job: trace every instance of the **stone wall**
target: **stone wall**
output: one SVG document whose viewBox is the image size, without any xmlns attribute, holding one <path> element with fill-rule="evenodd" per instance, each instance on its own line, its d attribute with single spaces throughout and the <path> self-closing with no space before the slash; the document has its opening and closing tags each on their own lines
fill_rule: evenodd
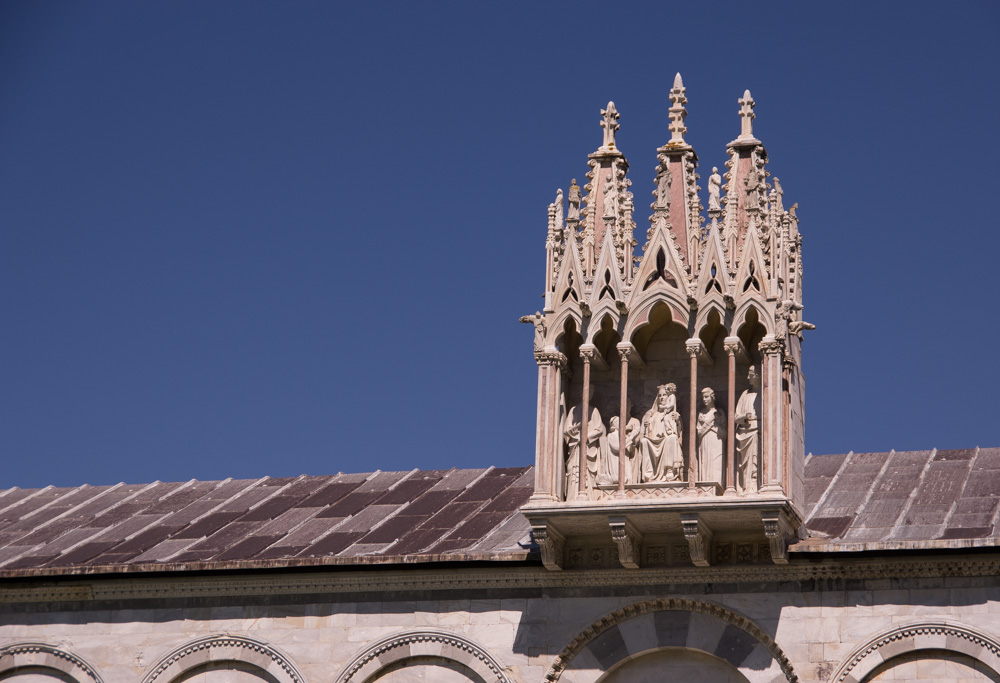
<svg viewBox="0 0 1000 683">
<path fill-rule="evenodd" d="M 973 561 L 980 571 L 952 571 L 950 576 L 925 576 L 925 565 L 881 578 L 803 578 L 806 567 L 768 568 L 773 580 L 746 572 L 746 580 L 693 583 L 669 570 L 547 572 L 530 566 L 506 570 L 430 570 L 267 576 L 87 580 L 11 585 L 0 591 L 0 680 L 15 683 L 91 682 L 296 683 L 439 681 L 597 681 L 645 681 L 656 671 L 684 681 L 694 669 L 727 681 L 820 681 L 899 680 L 917 672 L 932 679 L 960 675 L 962 680 L 1000 680 L 1000 580 Z"/>
</svg>

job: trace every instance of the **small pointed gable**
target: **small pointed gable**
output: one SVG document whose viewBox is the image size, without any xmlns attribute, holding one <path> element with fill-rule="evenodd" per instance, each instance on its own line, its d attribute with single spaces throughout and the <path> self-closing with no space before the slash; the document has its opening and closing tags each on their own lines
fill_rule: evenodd
<svg viewBox="0 0 1000 683">
<path fill-rule="evenodd" d="M 735 280 L 735 296 L 736 300 L 749 295 L 755 295 L 760 296 L 766 292 L 767 278 L 763 253 L 757 231 L 751 223 L 747 239 L 744 240 L 739 268 Z"/>
<path fill-rule="evenodd" d="M 634 281 L 633 297 L 656 286 L 665 286 L 676 290 L 687 296 L 688 277 L 672 240 L 668 237 L 666 229 L 658 224 L 646 248 L 638 273 Z"/>
<path fill-rule="evenodd" d="M 606 232 L 598 263 L 594 273 L 590 307 L 595 310 L 600 303 L 606 299 L 613 305 L 617 301 L 624 301 L 623 285 L 621 281 L 617 253 L 610 232 Z"/>
<path fill-rule="evenodd" d="M 564 254 L 562 258 L 554 292 L 554 303 L 557 308 L 570 301 L 578 304 L 582 299 L 584 288 L 584 281 L 575 231 L 570 231 L 566 242 Z"/>
<path fill-rule="evenodd" d="M 700 299 L 714 293 L 723 296 L 730 293 L 731 282 L 721 236 L 717 222 L 713 221 L 709 229 L 701 260 L 701 266 L 695 290 L 695 296 Z"/>
</svg>

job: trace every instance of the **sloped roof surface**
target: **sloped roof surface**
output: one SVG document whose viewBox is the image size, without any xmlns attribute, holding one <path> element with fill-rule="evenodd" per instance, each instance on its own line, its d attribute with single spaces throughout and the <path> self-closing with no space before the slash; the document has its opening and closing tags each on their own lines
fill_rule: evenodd
<svg viewBox="0 0 1000 683">
<path fill-rule="evenodd" d="M 389 472 L 291 478 L 102 486 L 0 491 L 0 576 L 165 569 L 170 568 L 246 567 L 525 558 L 528 526 L 518 510 L 528 499 L 533 489 L 533 469 L 525 468 Z"/>
<path fill-rule="evenodd" d="M 529 551 L 529 524 L 519 512 L 533 489 L 533 467 L 434 471 L 384 472 L 294 478 L 101 486 L 0 490 L 0 576 L 43 575 L 187 569 L 284 567 L 288 566 L 525 559 Z M 1000 448 L 808 456 L 805 468 L 807 538 L 794 545 L 791 550 L 827 552 L 904 548 L 961 547 L 996 544 L 1000 501 Z"/>
<path fill-rule="evenodd" d="M 806 521 L 811 537 L 795 549 L 860 550 L 883 548 L 957 547 L 994 544 L 1000 510 L 1000 447 L 953 450 L 907 451 L 884 453 L 852 453 L 845 455 L 808 456 L 805 467 L 807 516 Z"/>
</svg>

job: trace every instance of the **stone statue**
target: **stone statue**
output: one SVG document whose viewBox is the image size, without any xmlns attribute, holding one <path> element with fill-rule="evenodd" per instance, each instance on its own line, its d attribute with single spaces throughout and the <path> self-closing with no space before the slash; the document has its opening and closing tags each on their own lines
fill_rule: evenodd
<svg viewBox="0 0 1000 683">
<path fill-rule="evenodd" d="M 736 478 L 737 489 L 740 494 L 755 493 L 758 488 L 757 480 L 760 456 L 758 426 L 758 417 L 760 413 L 760 378 L 752 365 L 747 375 L 751 386 L 741 394 L 736 406 L 735 415 Z"/>
<path fill-rule="evenodd" d="M 794 316 L 796 311 L 801 310 L 802 306 L 789 299 L 785 299 L 778 306 L 775 313 L 775 338 L 786 343 L 789 332 L 789 326 Z"/>
<path fill-rule="evenodd" d="M 639 420 L 631 416 L 632 406 L 632 400 L 627 399 L 627 410 L 628 418 L 625 433 L 626 440 L 625 453 L 626 460 L 625 473 L 625 484 L 639 483 L 641 479 L 641 466 L 642 460 L 639 456 L 638 447 L 641 429 L 641 425 Z M 608 483 L 617 483 L 619 474 L 620 440 L 620 420 L 618 416 L 613 416 L 609 423 L 609 431 L 607 435 L 607 448 L 605 462 L 604 475 Z"/>
<path fill-rule="evenodd" d="M 568 192 L 568 208 L 567 221 L 579 221 L 580 215 L 581 191 L 574 177 L 571 182 Z"/>
<path fill-rule="evenodd" d="M 721 211 L 720 195 L 722 178 L 718 173 L 717 167 L 712 167 L 712 173 L 708 178 L 709 201 L 708 211 Z"/>
<path fill-rule="evenodd" d="M 562 233 L 564 226 L 563 215 L 564 217 L 564 199 L 562 190 L 558 188 L 554 204 L 556 205 L 555 225 L 555 229 L 559 240 L 562 240 Z"/>
<path fill-rule="evenodd" d="M 759 187 L 760 183 L 758 174 L 755 166 L 751 165 L 745 180 L 746 191 L 748 195 L 747 202 L 748 209 L 755 209 L 759 208 Z"/>
<path fill-rule="evenodd" d="M 676 385 L 669 383 L 658 387 L 657 396 L 652 407 L 647 411 L 642 420 L 642 436 L 640 442 L 642 457 L 642 473 L 643 481 L 671 481 L 680 479 L 683 462 L 681 447 L 681 416 L 677 410 Z"/>
<path fill-rule="evenodd" d="M 704 408 L 699 414 L 697 424 L 698 450 L 698 481 L 722 482 L 724 444 L 726 439 L 726 414 L 715 407 L 715 392 L 710 388 L 704 388 L 701 393 Z"/>
<path fill-rule="evenodd" d="M 789 332 L 798 336 L 801 341 L 802 338 L 802 330 L 814 330 L 817 328 L 814 324 L 803 321 L 793 321 L 789 323 L 788 328 Z"/>
<path fill-rule="evenodd" d="M 542 351 L 545 345 L 546 331 L 546 325 L 544 321 L 544 317 L 540 312 L 536 311 L 535 315 L 527 316 L 523 316 L 519 318 L 519 322 L 524 323 L 533 324 L 535 333 L 534 336 L 534 351 Z"/>
<path fill-rule="evenodd" d="M 582 404 L 577 404 L 568 411 L 563 424 L 563 436 L 566 447 L 567 495 L 568 500 L 574 497 L 579 488 L 579 461 L 581 444 L 582 414 Z M 606 448 L 606 431 L 598 409 L 593 403 L 594 385 L 589 386 L 590 410 L 585 448 L 586 460 L 586 476 L 585 485 L 589 490 L 596 483 L 601 455 Z"/>
<path fill-rule="evenodd" d="M 672 181 L 672 173 L 668 166 L 664 166 L 663 172 L 659 175 L 656 196 L 655 208 L 662 209 L 668 209 L 670 205 L 670 192 Z"/>
<path fill-rule="evenodd" d="M 584 252 L 584 272 L 585 276 L 589 276 L 593 271 L 595 267 L 595 241 L 594 230 L 591 228 L 584 230 L 582 243 Z"/>
<path fill-rule="evenodd" d="M 603 218 L 606 220 L 614 220 L 617 218 L 616 193 L 611 173 L 606 173 L 605 184 L 603 191 Z"/>
</svg>

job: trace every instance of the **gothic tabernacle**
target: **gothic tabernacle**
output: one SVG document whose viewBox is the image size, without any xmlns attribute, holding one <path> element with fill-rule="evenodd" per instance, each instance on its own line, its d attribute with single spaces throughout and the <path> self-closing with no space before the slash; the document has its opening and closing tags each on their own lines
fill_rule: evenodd
<svg viewBox="0 0 1000 683">
<path fill-rule="evenodd" d="M 708 226 L 703 221 L 695 151 L 684 139 L 687 98 L 679 73 L 670 92 L 670 140 L 658 149 L 654 195 L 645 243 L 638 254 L 627 160 L 616 144 L 619 114 L 611 101 L 602 112 L 603 144 L 589 156 L 585 197 L 573 180 L 565 220 L 562 190 L 548 209 L 544 310 L 520 319 L 535 326 L 535 356 L 539 370 L 535 492 L 525 510 L 538 538 L 563 537 L 566 528 L 578 527 L 591 509 L 593 522 L 617 509 L 639 537 L 644 534 L 641 510 L 674 511 L 688 537 L 702 533 L 699 512 L 712 513 L 720 499 L 732 501 L 730 523 L 712 523 L 712 529 L 742 533 L 746 512 L 774 522 L 775 560 L 783 559 L 783 535 L 794 532 L 801 522 L 804 453 L 801 333 L 813 326 L 801 320 L 802 286 L 801 240 L 794 204 L 786 211 L 778 178 L 770 182 L 765 147 L 753 134 L 754 101 L 748 90 L 740 100 L 741 133 L 729 145 L 725 187 L 715 167 L 708 181 Z"/>
</svg>

